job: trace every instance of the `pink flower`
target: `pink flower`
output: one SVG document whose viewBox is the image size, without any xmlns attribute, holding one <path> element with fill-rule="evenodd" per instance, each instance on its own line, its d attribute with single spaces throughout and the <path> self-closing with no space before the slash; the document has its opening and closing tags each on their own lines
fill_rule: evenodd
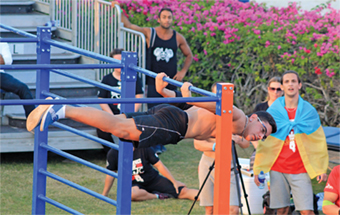
<svg viewBox="0 0 340 215">
<path fill-rule="evenodd" d="M 295 61 L 294 57 L 292 60 L 291 58 L 291 62 L 293 65 Z"/>
<path fill-rule="evenodd" d="M 197 63 L 199 60 L 197 56 L 197 54 L 193 57 L 193 61 L 194 59 Z"/>
<path fill-rule="evenodd" d="M 281 48 L 281 46 L 279 44 L 277 48 L 278 48 L 279 51 Z"/>
<path fill-rule="evenodd" d="M 259 40 L 261 37 L 262 36 L 258 36 Z"/>
<path fill-rule="evenodd" d="M 336 74 L 334 72 L 330 72 L 328 68 L 324 71 L 326 71 L 326 75 L 330 77 L 330 78 Z"/>
<path fill-rule="evenodd" d="M 262 33 L 261 32 L 260 30 L 253 30 L 254 33 L 258 35 Z"/>
<path fill-rule="evenodd" d="M 266 41 L 265 45 L 266 49 L 270 44 L 270 42 L 268 41 Z"/>
<path fill-rule="evenodd" d="M 205 50 L 203 50 L 204 54 L 207 55 L 207 51 Z"/>
</svg>

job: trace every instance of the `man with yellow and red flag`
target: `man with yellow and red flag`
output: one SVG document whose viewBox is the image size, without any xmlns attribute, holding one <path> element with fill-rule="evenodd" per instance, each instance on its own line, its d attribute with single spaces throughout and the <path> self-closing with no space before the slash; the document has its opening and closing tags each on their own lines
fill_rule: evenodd
<svg viewBox="0 0 340 215">
<path fill-rule="evenodd" d="M 282 86 L 284 93 L 284 97 L 278 98 L 267 111 L 273 116 L 277 124 L 277 132 L 268 137 L 265 141 L 259 141 L 254 166 L 254 182 L 259 185 L 258 175 L 261 171 L 270 173 L 270 209 L 277 209 L 277 214 L 288 214 L 290 203 L 290 193 L 292 193 L 296 210 L 303 214 L 313 214 L 313 193 L 311 179 L 316 177 L 319 182 L 327 180 L 328 155 L 325 135 L 316 109 L 309 103 L 300 97 L 299 92 L 302 86 L 298 73 L 290 70 L 285 72 L 282 76 Z"/>
</svg>

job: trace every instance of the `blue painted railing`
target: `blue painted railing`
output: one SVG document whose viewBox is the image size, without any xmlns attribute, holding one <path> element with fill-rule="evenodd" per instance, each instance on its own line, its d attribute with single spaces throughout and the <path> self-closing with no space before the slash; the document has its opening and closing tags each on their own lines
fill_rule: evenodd
<svg viewBox="0 0 340 215">
<path fill-rule="evenodd" d="M 55 41 L 50 39 L 51 31 L 50 27 L 38 27 L 37 36 L 25 32 L 0 23 L 0 27 L 29 38 L 0 38 L 1 42 L 37 42 L 37 65 L 1 65 L 0 69 L 9 70 L 18 70 L 37 69 L 36 82 L 36 99 L 32 100 L 1 100 L 1 105 L 51 104 L 74 104 L 72 105 L 86 104 L 112 103 L 112 99 L 66 99 L 49 92 L 49 71 L 102 88 L 119 93 L 121 93 L 121 112 L 134 112 L 134 103 L 156 103 L 201 102 L 213 101 L 217 102 L 218 107 L 222 100 L 213 93 L 191 86 L 190 90 L 210 97 L 190 98 L 147 98 L 135 99 L 135 84 L 138 71 L 152 77 L 156 77 L 156 74 L 147 70 L 137 67 L 137 57 L 136 53 L 128 52 L 123 52 L 121 61 Z M 33 187 L 32 206 L 32 214 L 45 214 L 45 208 L 46 202 L 70 213 L 75 214 L 82 214 L 77 211 L 51 199 L 46 196 L 46 177 L 49 177 L 111 204 L 117 207 L 116 214 L 131 214 L 131 194 L 132 162 L 133 152 L 131 143 L 127 142 L 122 142 L 119 146 L 57 122 L 52 125 L 100 143 L 112 148 L 119 150 L 119 159 L 118 174 L 62 151 L 48 145 L 48 129 L 42 132 L 35 127 L 34 152 Z M 64 157 L 80 163 L 96 170 L 112 176 L 118 178 L 117 193 L 117 201 L 113 200 L 47 171 L 47 154 L 48 150 Z M 84 69 L 87 68 L 122 68 L 122 88 L 119 92 L 115 88 L 57 69 Z M 86 56 L 110 63 L 108 64 L 63 65 L 57 64 L 50 64 L 50 55 L 51 45 Z M 178 87 L 182 86 L 182 83 L 169 78 L 164 78 L 164 80 Z M 49 96 L 61 98 L 56 100 L 44 100 Z"/>
</svg>

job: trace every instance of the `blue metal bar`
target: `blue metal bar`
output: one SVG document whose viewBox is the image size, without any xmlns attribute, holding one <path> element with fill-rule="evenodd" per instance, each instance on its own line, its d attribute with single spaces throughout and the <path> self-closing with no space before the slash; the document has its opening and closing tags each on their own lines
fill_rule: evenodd
<svg viewBox="0 0 340 215">
<path fill-rule="evenodd" d="M 51 97 L 55 99 L 56 98 L 66 100 L 66 98 L 65 98 L 53 93 L 45 91 L 42 91 L 41 94 L 47 97 Z M 82 107 L 86 107 L 86 105 L 82 105 L 74 104 L 71 106 Z"/>
<path fill-rule="evenodd" d="M 75 79 L 76 80 L 82 81 L 82 82 L 90 84 L 95 86 L 98 87 L 102 88 L 106 90 L 115 92 L 120 94 L 121 91 L 116 88 L 110 86 L 105 84 L 103 84 L 99 82 L 90 80 L 86 78 L 81 77 L 65 71 L 57 70 L 51 70 L 51 71 L 64 76 Z"/>
<path fill-rule="evenodd" d="M 122 65 L 120 64 L 21 64 L 23 65 L 17 64 L 13 64 L 15 65 L 2 65 L 1 64 L 0 69 L 5 70 L 24 70 L 31 69 L 29 70 L 40 69 L 50 70 L 55 69 L 87 69 L 106 68 L 122 68 Z"/>
<path fill-rule="evenodd" d="M 66 158 L 74 161 L 84 165 L 101 172 L 109 175 L 113 177 L 118 178 L 118 174 L 112 171 L 108 170 L 104 168 L 89 162 L 85 160 L 72 155 L 56 148 L 50 146 L 45 143 L 41 143 L 40 146 L 45 149 L 57 154 Z"/>
<path fill-rule="evenodd" d="M 119 150 L 119 146 L 110 142 L 94 136 L 78 130 L 63 124 L 62 123 L 54 122 L 53 125 L 57 127 L 68 131 L 78 135 L 86 138 L 97 142 L 103 145 L 105 145 L 116 150 Z"/>
<path fill-rule="evenodd" d="M 32 204 L 32 214 L 45 214 L 45 209 L 46 203 L 37 197 L 40 195 L 46 196 L 46 176 L 39 173 L 39 169 L 47 169 L 47 150 L 41 147 L 40 148 L 40 143 L 48 143 L 48 133 L 47 129 L 43 132 L 39 132 L 37 127 L 35 128 L 34 151 L 33 181 Z M 44 43 L 41 39 L 45 37 L 50 38 L 51 36 L 49 28 L 45 27 L 38 27 L 37 31 L 37 35 L 39 39 L 37 46 L 37 64 L 50 64 L 50 52 L 45 51 L 50 49 L 50 45 Z M 39 99 L 45 98 L 41 94 L 42 90 L 49 91 L 49 72 L 45 70 L 38 70 L 36 74 L 36 98 Z"/>
<path fill-rule="evenodd" d="M 120 150 L 118 156 L 118 170 L 117 195 L 117 207 L 116 214 L 131 214 L 131 198 L 132 174 L 133 148 L 132 143 L 128 142 L 121 142 L 119 145 Z M 121 97 L 126 98 L 134 98 L 135 96 L 136 79 L 137 73 L 133 70 L 126 66 L 130 64 L 137 65 L 137 54 L 130 52 L 122 52 L 122 62 L 125 66 L 121 71 L 121 80 L 122 86 L 121 93 Z M 121 112 L 134 112 L 134 104 L 123 104 L 121 107 Z"/>
<path fill-rule="evenodd" d="M 220 100 L 216 97 L 177 97 L 175 98 L 127 98 L 115 99 L 114 101 L 111 99 L 85 98 L 87 99 L 78 98 L 74 99 L 46 100 L 42 99 L 26 99 L 0 100 L 0 105 L 18 105 L 41 104 L 102 104 L 119 103 L 123 104 L 130 103 L 128 104 L 141 103 L 175 103 L 198 102 L 215 102 Z"/>
<path fill-rule="evenodd" d="M 0 38 L 0 42 L 4 42 L 15 43 L 19 42 L 23 43 L 21 42 L 27 43 L 34 42 L 38 42 L 38 39 L 36 38 Z"/>
<path fill-rule="evenodd" d="M 14 28 L 11 27 L 0 23 L 0 27 L 8 30 L 20 35 L 32 38 L 37 38 L 37 36 L 26 32 L 18 29 Z"/>
<path fill-rule="evenodd" d="M 115 59 L 110 57 L 95 53 L 79 48 L 63 43 L 50 39 L 45 39 L 44 41 L 49 44 L 53 46 L 67 50 L 73 52 L 86 56 L 99 60 L 110 63 L 117 64 L 121 64 L 121 61 Z M 119 68 L 121 67 L 116 67 Z"/>
<path fill-rule="evenodd" d="M 39 172 L 53 179 L 63 183 L 72 187 L 83 192 L 93 196 L 104 201 L 109 203 L 115 206 L 117 206 L 117 202 L 111 199 L 89 189 L 79 185 L 75 183 L 65 179 L 59 176 L 49 172 L 43 169 L 42 168 Z"/>
<path fill-rule="evenodd" d="M 47 197 L 42 195 L 39 195 L 38 198 L 46 202 L 59 208 L 72 214 L 77 214 L 82 215 L 82 213 L 80 213 L 77 211 L 62 204 Z"/>
<path fill-rule="evenodd" d="M 129 65 L 130 68 L 142 73 L 151 77 L 156 78 L 157 74 L 148 70 L 139 67 L 134 65 Z M 192 86 L 190 86 L 189 89 L 190 91 L 201 94 L 202 95 L 214 97 L 217 95 L 209 91 L 203 90 L 199 88 Z M 178 87 L 180 87 L 184 84 L 183 83 L 170 78 L 164 77 L 163 80 L 169 83 Z"/>
</svg>

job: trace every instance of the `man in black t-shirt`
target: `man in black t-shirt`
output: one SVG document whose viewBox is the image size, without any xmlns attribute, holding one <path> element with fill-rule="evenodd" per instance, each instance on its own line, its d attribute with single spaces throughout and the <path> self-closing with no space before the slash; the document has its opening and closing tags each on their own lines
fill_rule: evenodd
<svg viewBox="0 0 340 215">
<path fill-rule="evenodd" d="M 101 83 L 114 87 L 120 90 L 121 88 L 121 69 L 119 68 L 115 68 L 113 72 L 103 77 L 102 81 Z M 111 114 L 120 114 L 120 104 L 114 103 L 110 104 L 100 104 L 102 110 Z M 118 99 L 120 98 L 120 94 L 100 88 L 99 87 L 98 94 L 98 98 L 107 98 Z M 136 86 L 136 98 L 142 98 L 144 93 L 142 87 L 142 82 L 138 75 L 137 77 Z M 102 139 L 106 140 L 113 143 L 115 142 L 112 137 L 111 133 L 104 132 L 98 129 L 97 130 L 97 136 Z M 110 57 L 115 58 L 113 59 L 121 60 L 121 54 L 123 50 L 121 49 L 115 49 L 110 53 Z M 139 110 L 141 106 L 141 104 L 136 103 L 135 106 L 135 111 Z M 108 147 L 104 146 L 104 150 L 107 151 L 110 149 Z"/>
<path fill-rule="evenodd" d="M 174 178 L 165 165 L 161 162 L 156 153 L 150 148 L 134 148 L 133 156 L 132 183 L 132 201 L 138 201 L 156 199 L 164 199 L 172 197 L 174 198 L 195 200 L 194 199 L 198 192 L 198 189 L 189 189 L 183 183 L 176 180 Z M 107 169 L 114 171 L 118 171 L 118 151 L 111 148 L 107 155 Z M 111 188 L 114 181 L 114 177 L 107 175 L 105 181 L 104 189 L 102 195 L 107 196 Z M 161 175 L 152 167 L 154 167 L 163 175 Z"/>
</svg>

